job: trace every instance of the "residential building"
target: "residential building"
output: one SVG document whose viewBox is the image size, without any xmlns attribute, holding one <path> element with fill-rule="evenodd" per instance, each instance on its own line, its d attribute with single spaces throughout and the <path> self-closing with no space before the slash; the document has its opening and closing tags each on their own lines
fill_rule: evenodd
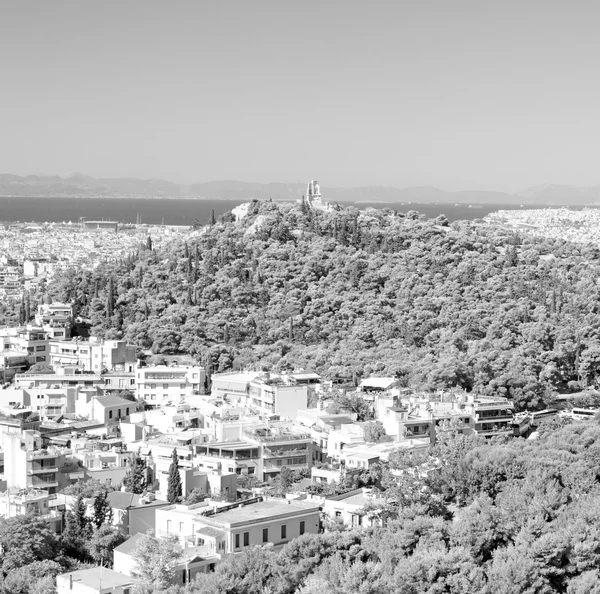
<svg viewBox="0 0 600 594">
<path fill-rule="evenodd" d="M 201 413 L 196 409 L 191 408 L 189 404 L 183 402 L 173 405 L 166 405 L 160 408 L 152 409 L 144 411 L 132 412 L 129 420 L 134 423 L 143 423 L 162 433 L 172 433 L 182 431 L 189 428 L 199 428 Z"/>
<path fill-rule="evenodd" d="M 212 554 L 204 552 L 203 555 L 198 554 L 198 548 L 186 546 L 178 543 L 182 558 L 180 562 L 174 569 L 174 582 L 178 584 L 185 584 L 193 581 L 199 573 L 204 573 L 214 570 L 215 566 L 221 559 L 221 555 L 217 554 Z M 123 543 L 115 548 L 113 556 L 114 560 L 114 569 L 126 575 L 131 575 L 135 567 L 135 561 L 134 554 L 137 546 L 144 533 L 136 533 Z"/>
<path fill-rule="evenodd" d="M 196 551 L 200 556 L 217 554 L 221 556 L 242 551 L 252 546 L 270 544 L 278 548 L 295 538 L 305 533 L 318 533 L 320 526 L 320 511 L 318 503 L 305 501 L 274 499 L 263 500 L 259 499 L 238 502 L 221 508 L 214 508 L 201 504 L 190 506 L 174 505 L 156 510 L 156 536 L 175 534 L 183 546 L 196 547 Z"/>
<path fill-rule="evenodd" d="M 33 364 L 46 362 L 48 354 L 48 338 L 42 328 L 29 325 L 20 327 L 7 327 L 0 329 L 0 381 L 9 381 L 18 373 L 25 371 Z"/>
<path fill-rule="evenodd" d="M 248 406 L 266 417 L 275 416 L 295 420 L 299 411 L 308 408 L 308 385 L 292 383 L 279 376 L 272 376 L 268 375 L 259 377 L 251 381 L 249 385 Z"/>
<path fill-rule="evenodd" d="M 58 368 L 56 373 L 39 373 L 33 374 L 19 373 L 15 375 L 14 381 L 15 387 L 28 389 L 31 388 L 61 388 L 68 387 L 91 388 L 99 386 L 103 383 L 102 375 L 93 373 L 82 373 L 74 368 Z"/>
<path fill-rule="evenodd" d="M 50 505 L 51 500 L 48 491 L 42 489 L 28 488 L 21 488 L 11 487 L 4 492 L 0 492 L 0 516 L 9 518 L 20 515 L 35 514 L 49 523 L 50 527 L 54 532 L 58 533 L 62 532 L 62 514 Z"/>
<path fill-rule="evenodd" d="M 89 420 L 96 420 L 107 425 L 117 424 L 121 419 L 125 420 L 135 408 L 136 402 L 130 401 L 115 395 L 109 394 L 108 395 L 98 396 L 93 396 L 87 404 L 87 411 Z"/>
<path fill-rule="evenodd" d="M 71 327 L 73 319 L 73 308 L 72 304 L 53 303 L 51 304 L 40 304 L 35 315 L 35 323 L 44 330 L 50 340 L 62 340 L 69 339 L 71 335 Z"/>
<path fill-rule="evenodd" d="M 123 340 L 105 340 L 93 337 L 86 341 L 77 337 L 71 340 L 53 340 L 49 342 L 49 362 L 54 367 L 63 366 L 69 366 L 96 373 L 101 373 L 105 370 L 110 371 L 120 371 L 133 372 L 136 362 L 136 354 L 135 347 L 128 344 Z"/>
<path fill-rule="evenodd" d="M 150 406 L 156 407 L 171 403 L 176 404 L 191 397 L 203 393 L 206 377 L 204 368 L 197 366 L 173 366 L 160 365 L 144 367 L 136 366 L 136 397 L 143 400 Z"/>
<path fill-rule="evenodd" d="M 39 413 L 44 418 L 54 418 L 63 415 L 75 412 L 75 404 L 79 390 L 77 387 L 47 388 L 37 387 L 39 388 L 28 388 L 27 392 L 30 394 L 30 405 L 32 410 Z"/>
<path fill-rule="evenodd" d="M 5 461 L 5 469 L 4 473 L 8 487 L 45 489 L 51 496 L 58 491 L 60 483 L 59 469 L 66 464 L 66 455 L 70 454 L 70 450 L 53 446 L 45 448 L 42 441 L 41 434 L 37 431 L 26 430 L 20 435 L 9 434 L 4 436 L 3 442 Z"/>
<path fill-rule="evenodd" d="M 292 425 L 271 423 L 272 427 L 245 425 L 243 429 L 244 439 L 238 440 L 200 443 L 194 446 L 194 461 L 200 468 L 219 469 L 239 475 L 255 475 L 261 481 L 266 481 L 277 477 L 284 466 L 293 469 L 311 468 L 313 461 L 313 442 L 310 433 L 296 430 Z"/>
<path fill-rule="evenodd" d="M 384 525 L 390 516 L 390 512 L 385 503 L 385 498 L 380 494 L 375 493 L 372 489 L 360 488 L 340 495 L 328 497 L 324 500 L 323 509 L 323 513 L 332 520 L 337 521 L 349 527 L 357 527 L 361 526 L 365 528 Z"/>
</svg>

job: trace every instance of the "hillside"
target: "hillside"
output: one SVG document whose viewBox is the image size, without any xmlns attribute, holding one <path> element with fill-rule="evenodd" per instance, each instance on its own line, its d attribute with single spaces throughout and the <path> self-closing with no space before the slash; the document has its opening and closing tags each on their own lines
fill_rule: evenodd
<svg viewBox="0 0 600 594">
<path fill-rule="evenodd" d="M 75 301 L 78 315 L 91 318 L 96 333 L 123 337 L 156 353 L 188 353 L 218 371 L 258 364 L 278 370 L 298 366 L 331 376 L 395 375 L 413 389 L 463 388 L 489 394 L 509 395 L 522 407 L 542 407 L 554 392 L 596 383 L 600 369 L 599 248 L 522 237 L 499 227 L 468 222 L 423 221 L 415 211 L 395 216 L 390 210 L 344 208 L 334 213 L 305 213 L 298 205 L 253 202 L 247 217 L 235 223 L 229 215 L 203 233 L 191 230 L 188 240 L 159 253 L 142 247 L 123 262 L 106 264 L 93 272 L 71 271 L 48 288 L 54 299 Z"/>
</svg>

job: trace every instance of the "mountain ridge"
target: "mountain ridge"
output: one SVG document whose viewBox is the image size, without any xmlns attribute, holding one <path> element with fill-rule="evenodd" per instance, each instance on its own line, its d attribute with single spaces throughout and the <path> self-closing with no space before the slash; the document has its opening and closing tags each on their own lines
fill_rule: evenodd
<svg viewBox="0 0 600 594">
<path fill-rule="evenodd" d="M 246 200 L 258 199 L 289 200 L 299 199 L 305 192 L 306 184 L 278 182 L 261 183 L 232 180 L 223 180 L 185 184 L 180 184 L 159 178 L 143 179 L 133 177 L 111 178 L 96 178 L 80 173 L 74 173 L 65 177 L 54 175 L 37 175 L 19 176 L 12 174 L 0 174 L 0 196 L 23 197 L 133 198 L 241 199 Z M 509 193 L 491 190 L 463 190 L 452 192 L 432 186 L 417 186 L 402 188 L 387 186 L 363 186 L 346 188 L 322 186 L 323 199 L 332 202 L 361 203 L 376 202 L 403 203 L 522 204 L 557 206 L 582 205 L 600 205 L 600 185 L 587 187 L 550 184 L 543 184 L 527 188 L 517 193 Z"/>
</svg>

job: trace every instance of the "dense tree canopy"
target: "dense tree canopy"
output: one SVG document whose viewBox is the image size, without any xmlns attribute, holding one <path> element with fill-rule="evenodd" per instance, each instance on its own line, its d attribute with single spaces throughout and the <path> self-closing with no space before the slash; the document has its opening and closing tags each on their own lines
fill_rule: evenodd
<svg viewBox="0 0 600 594">
<path fill-rule="evenodd" d="M 600 375 L 599 247 L 522 236 L 501 227 L 474 222 L 440 223 L 385 210 L 344 208 L 330 213 L 308 212 L 296 205 L 254 202 L 247 217 L 240 222 L 219 222 L 202 231 L 190 231 L 189 239 L 159 252 L 142 248 L 123 261 L 107 263 L 94 271 L 72 270 L 49 286 L 51 297 L 75 303 L 76 314 L 91 318 L 94 331 L 104 336 L 121 336 L 157 354 L 190 353 L 213 373 L 256 363 L 282 370 L 300 365 L 333 376 L 395 375 L 410 387 L 430 389 L 454 387 L 510 396 L 522 407 L 542 406 L 552 391 L 576 385 L 597 385 Z"/>
</svg>

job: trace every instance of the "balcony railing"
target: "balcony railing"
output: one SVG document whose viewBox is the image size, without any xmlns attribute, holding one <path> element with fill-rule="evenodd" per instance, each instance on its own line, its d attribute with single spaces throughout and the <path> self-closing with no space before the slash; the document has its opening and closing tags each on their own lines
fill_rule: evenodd
<svg viewBox="0 0 600 594">
<path fill-rule="evenodd" d="M 265 448 L 265 458 L 275 458 L 292 456 L 303 455 L 307 455 L 309 451 L 308 448 L 301 448 L 290 450 L 272 450 L 268 448 Z"/>
<path fill-rule="evenodd" d="M 58 467 L 54 466 L 50 467 L 50 466 L 41 467 L 37 466 L 32 466 L 27 468 L 27 474 L 31 475 L 41 473 L 47 473 L 58 472 Z"/>
</svg>

